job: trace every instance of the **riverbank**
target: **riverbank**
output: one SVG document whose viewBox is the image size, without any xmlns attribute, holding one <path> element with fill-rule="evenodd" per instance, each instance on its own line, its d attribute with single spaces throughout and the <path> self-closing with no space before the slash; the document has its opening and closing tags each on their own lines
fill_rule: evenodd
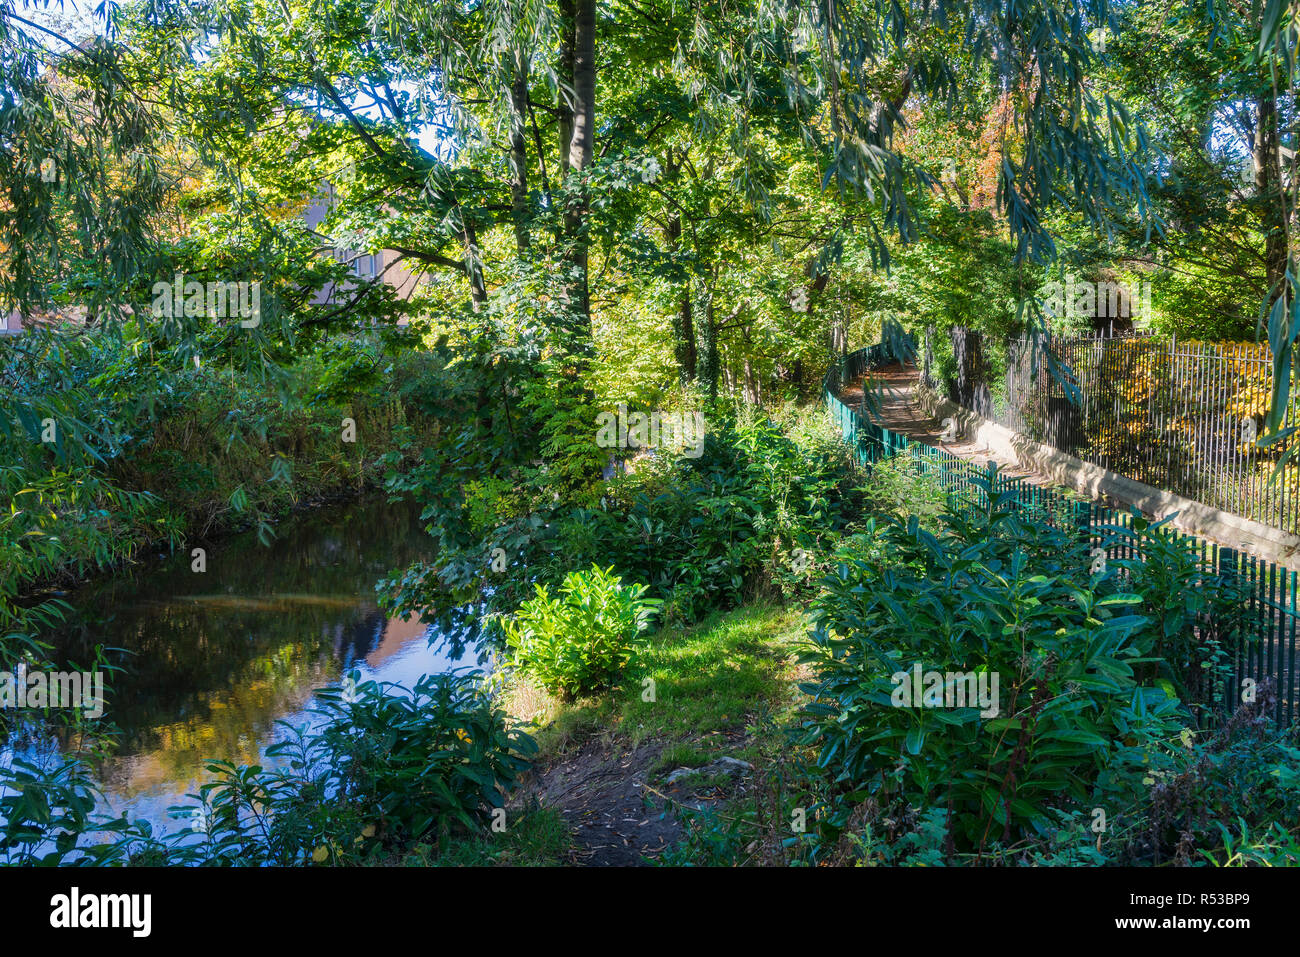
<svg viewBox="0 0 1300 957">
<path fill-rule="evenodd" d="M 799 706 L 797 643 L 807 631 L 802 608 L 754 605 L 711 616 L 693 627 L 664 629 L 651 636 L 640 661 L 622 688 L 609 697 L 564 703 L 523 678 L 516 679 L 503 698 L 510 714 L 531 725 L 541 751 L 510 806 L 535 834 L 546 815 L 563 822 L 569 841 L 549 844 L 550 859 L 532 859 L 531 864 L 633 865 L 674 862 L 684 853 L 682 816 L 714 812 L 756 800 L 761 771 L 774 749 L 786 743 L 780 728 Z"/>
<path fill-rule="evenodd" d="M 60 368 L 72 380 L 94 382 L 97 387 L 60 394 L 67 407 L 48 420 L 59 442 L 38 441 L 21 430 L 0 430 L 0 497 L 11 505 L 0 521 L 0 606 L 14 605 L 14 614 L 46 592 L 105 579 L 147 555 L 210 545 L 252 528 L 265 540 L 284 518 L 313 506 L 351 500 L 409 465 L 437 429 L 426 408 L 431 374 L 418 351 L 389 356 L 379 344 L 336 340 L 368 361 L 385 359 L 401 387 L 371 391 L 351 382 L 343 389 L 334 379 L 339 373 L 326 346 L 301 357 L 274 380 L 245 376 L 214 359 L 200 366 L 161 356 L 141 370 L 132 339 L 126 343 L 95 333 L 69 355 L 41 340 L 46 350 L 10 373 L 16 382 L 33 389 Z M 148 402 L 133 399 L 143 391 L 154 397 Z M 98 423 L 96 430 L 74 423 Z"/>
</svg>

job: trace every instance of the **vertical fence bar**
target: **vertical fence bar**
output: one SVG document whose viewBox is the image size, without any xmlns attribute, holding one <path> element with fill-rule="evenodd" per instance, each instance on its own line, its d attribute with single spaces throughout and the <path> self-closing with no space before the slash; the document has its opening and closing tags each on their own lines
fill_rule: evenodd
<svg viewBox="0 0 1300 957">
<path fill-rule="evenodd" d="M 1287 635 L 1288 655 L 1289 660 L 1285 682 L 1287 689 L 1288 711 L 1286 719 L 1289 724 L 1295 722 L 1300 715 L 1300 703 L 1297 699 L 1296 653 L 1298 612 L 1297 611 L 1297 572 L 1291 571 L 1290 576 L 1291 585 Z"/>
</svg>

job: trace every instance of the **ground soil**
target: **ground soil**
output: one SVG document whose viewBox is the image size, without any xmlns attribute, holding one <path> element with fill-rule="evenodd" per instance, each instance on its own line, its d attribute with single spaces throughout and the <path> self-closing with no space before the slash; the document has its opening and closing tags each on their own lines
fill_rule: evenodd
<svg viewBox="0 0 1300 957">
<path fill-rule="evenodd" d="M 649 866 L 683 838 L 684 829 L 674 807 L 700 809 L 716 803 L 724 796 L 713 789 L 701 794 L 684 781 L 668 786 L 661 780 L 671 769 L 655 770 L 664 744 L 651 741 L 630 749 L 613 735 L 598 735 L 535 768 L 524 783 L 523 797 L 559 810 L 572 831 L 573 843 L 567 863 L 585 866 Z"/>
</svg>

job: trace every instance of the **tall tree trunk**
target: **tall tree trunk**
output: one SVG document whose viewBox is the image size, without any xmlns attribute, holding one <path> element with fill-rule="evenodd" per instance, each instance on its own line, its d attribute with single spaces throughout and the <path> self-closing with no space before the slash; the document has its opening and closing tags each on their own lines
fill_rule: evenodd
<svg viewBox="0 0 1300 957">
<path fill-rule="evenodd" d="M 1281 284 L 1287 267 L 1288 257 L 1286 229 L 1286 198 L 1283 194 L 1277 103 L 1270 90 L 1257 98 L 1257 120 L 1253 148 L 1253 160 L 1256 190 L 1262 209 L 1262 228 L 1265 233 L 1265 262 L 1270 301 L 1287 294 Z"/>
<path fill-rule="evenodd" d="M 475 312 L 479 311 L 487 302 L 486 288 L 482 270 L 481 253 L 477 243 L 476 229 L 469 222 L 462 222 L 462 239 L 466 276 L 470 286 L 472 306 Z"/>
<path fill-rule="evenodd" d="M 688 383 L 698 379 L 698 355 L 694 322 L 693 301 L 689 281 L 683 287 L 679 295 L 679 306 L 677 316 L 678 359 L 683 378 Z"/>
<path fill-rule="evenodd" d="M 568 161 L 570 171 L 579 173 L 591 166 L 594 150 L 596 67 L 595 60 L 596 0 L 574 0 L 572 133 Z M 590 308 L 588 278 L 588 241 L 584 232 L 587 204 L 585 198 L 569 204 L 566 218 L 573 278 L 570 294 L 580 313 L 590 321 Z"/>
<path fill-rule="evenodd" d="M 573 134 L 573 92 L 576 37 L 576 0 L 559 0 L 559 15 L 562 33 L 560 59 L 556 72 L 558 81 L 557 122 L 559 164 L 558 183 L 562 188 L 569 171 L 569 159 Z"/>
<path fill-rule="evenodd" d="M 557 152 L 558 156 L 556 186 L 559 196 L 563 197 L 569 170 L 569 155 L 573 129 L 572 107 L 573 68 L 575 35 L 574 0 L 559 0 L 558 8 L 561 36 L 559 56 L 555 69 L 557 84 L 556 118 L 557 128 Z M 556 246 L 562 246 L 565 239 L 566 226 L 563 218 L 558 218 L 555 229 Z"/>
<path fill-rule="evenodd" d="M 526 142 L 526 130 L 529 106 L 528 101 L 528 69 L 524 51 L 516 51 L 514 69 L 509 95 L 510 105 L 510 163 L 512 216 L 518 252 L 522 255 L 528 250 L 530 243 L 528 223 L 528 176 Z"/>
<path fill-rule="evenodd" d="M 573 67 L 573 127 L 569 161 L 571 169 L 582 170 L 590 166 L 593 154 L 596 71 L 595 58 L 596 0 L 575 0 Z"/>
<path fill-rule="evenodd" d="M 720 358 L 712 289 L 704 289 L 701 329 L 703 339 L 704 353 L 700 372 L 708 391 L 709 400 L 713 402 L 717 398 L 720 368 Z"/>
<path fill-rule="evenodd" d="M 680 290 L 678 309 L 674 319 L 675 352 L 681 380 L 684 384 L 694 381 L 697 376 L 698 355 L 695 336 L 691 282 L 689 277 Z M 680 215 L 671 215 L 665 228 L 666 245 L 670 252 L 677 252 L 680 247 L 680 238 L 683 230 Z"/>
<path fill-rule="evenodd" d="M 576 340 L 556 386 L 562 407 L 575 410 L 559 428 L 573 448 L 591 441 L 592 422 L 577 411 L 590 408 L 594 397 L 589 370 L 594 352 L 587 272 L 588 260 L 585 224 L 586 203 L 572 181 L 592 163 L 595 98 L 595 0 L 559 0 L 559 13 L 562 24 L 562 46 L 557 71 L 560 90 L 558 95 L 559 175 L 557 185 L 563 216 L 557 227 L 557 241 L 568 261 L 569 275 L 563 283 L 568 302 L 567 315 L 576 321 L 571 329 Z"/>
</svg>

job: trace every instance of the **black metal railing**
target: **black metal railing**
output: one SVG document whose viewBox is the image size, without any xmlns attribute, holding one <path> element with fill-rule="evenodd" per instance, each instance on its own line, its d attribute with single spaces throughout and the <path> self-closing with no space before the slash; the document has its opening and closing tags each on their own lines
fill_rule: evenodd
<svg viewBox="0 0 1300 957">
<path fill-rule="evenodd" d="M 1235 583 L 1245 597 L 1240 608 L 1239 634 L 1249 635 L 1232 649 L 1231 672 L 1217 692 L 1215 703 L 1227 710 L 1234 709 L 1247 678 L 1258 684 L 1270 679 L 1276 688 L 1276 721 L 1291 724 L 1300 719 L 1300 677 L 1296 659 L 1300 636 L 1300 572 L 1186 533 L 1171 531 L 1176 538 L 1190 541 L 1199 556 L 1203 573 L 1226 577 Z M 883 362 L 879 346 L 848 354 L 827 373 L 824 382 L 824 399 L 845 440 L 852 445 L 857 462 L 865 466 L 894 455 L 906 454 L 953 493 L 964 495 L 972 491 L 971 479 L 984 473 L 983 467 L 943 449 L 909 441 L 906 435 L 883 428 L 840 399 L 841 388 Z M 1132 558 L 1133 539 L 1115 531 L 1131 528 L 1133 514 L 1084 499 L 1065 490 L 1035 485 L 1022 478 L 999 475 L 994 491 L 1012 491 L 1016 507 L 1062 515 L 1088 539 L 1106 550 L 1108 559 Z"/>
<path fill-rule="evenodd" d="M 1278 466 L 1295 439 L 1260 443 L 1273 390 L 1272 359 L 1268 344 L 1179 341 L 1176 337 L 1130 336 L 1059 337 L 1043 343 L 1023 338 L 1009 342 L 1004 394 L 973 410 L 1012 430 L 1143 483 L 1291 533 L 1300 533 L 1300 462 Z M 1296 399 L 1299 369 L 1294 374 L 1282 428 L 1298 423 Z"/>
</svg>

